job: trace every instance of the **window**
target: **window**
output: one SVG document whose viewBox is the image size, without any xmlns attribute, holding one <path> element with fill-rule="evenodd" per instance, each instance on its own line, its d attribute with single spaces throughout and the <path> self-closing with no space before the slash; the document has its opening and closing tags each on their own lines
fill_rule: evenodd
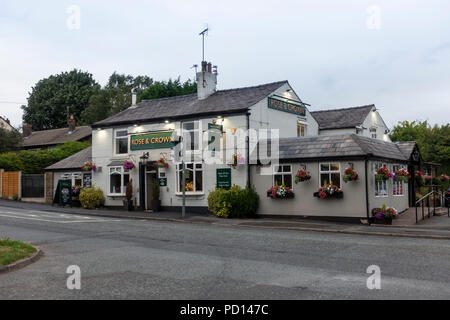
<svg viewBox="0 0 450 320">
<path fill-rule="evenodd" d="M 128 134 L 127 130 L 118 130 L 116 131 L 115 132 L 115 153 L 116 155 L 123 154 L 127 154 L 128 152 Z"/>
<path fill-rule="evenodd" d="M 393 196 L 402 196 L 404 195 L 403 190 L 404 186 L 403 181 L 399 180 L 397 181 L 393 180 Z M 401 169 L 399 165 L 393 165 L 393 172 L 394 172 Z"/>
<path fill-rule="evenodd" d="M 188 151 L 199 151 L 200 149 L 200 143 L 199 143 L 201 138 L 200 131 L 199 121 L 193 121 L 191 122 L 186 122 L 182 123 L 183 137 L 183 139 L 186 143 L 185 147 L 187 152 Z"/>
<path fill-rule="evenodd" d="M 387 181 L 376 181 L 375 179 L 375 196 L 378 197 L 386 197 L 388 196 Z M 376 173 L 378 169 L 384 166 L 388 167 L 386 163 L 375 163 L 374 165 L 374 169 L 375 173 Z"/>
<path fill-rule="evenodd" d="M 77 172 L 75 173 L 63 173 L 65 174 L 61 175 L 61 179 L 66 180 L 70 180 L 72 184 L 72 186 L 83 186 L 83 181 L 82 174 L 81 172 Z"/>
<path fill-rule="evenodd" d="M 320 163 L 319 166 L 320 182 L 320 186 L 331 184 L 338 186 L 339 188 L 341 187 L 340 168 L 340 164 L 338 163 Z"/>
<path fill-rule="evenodd" d="M 291 165 L 276 165 L 275 167 L 274 165 L 273 176 L 273 185 L 277 185 L 280 186 L 284 184 L 286 188 L 287 187 L 292 188 L 292 169 Z"/>
<path fill-rule="evenodd" d="M 186 179 L 185 188 L 186 192 L 203 192 L 203 165 L 200 163 L 185 163 L 185 181 Z M 178 192 L 183 192 L 183 184 L 182 164 L 177 164 L 177 186 Z"/>
<path fill-rule="evenodd" d="M 125 188 L 127 184 L 129 181 L 129 174 L 128 172 L 124 172 L 123 167 L 110 167 L 109 172 L 110 182 L 110 186 L 109 190 L 110 194 L 124 195 L 125 193 Z"/>
<path fill-rule="evenodd" d="M 299 137 L 303 137 L 307 135 L 307 124 L 299 120 L 297 120 L 297 136 Z"/>
<path fill-rule="evenodd" d="M 375 139 L 377 138 L 377 128 L 375 127 L 371 127 L 373 128 L 370 128 L 371 137 Z"/>
</svg>

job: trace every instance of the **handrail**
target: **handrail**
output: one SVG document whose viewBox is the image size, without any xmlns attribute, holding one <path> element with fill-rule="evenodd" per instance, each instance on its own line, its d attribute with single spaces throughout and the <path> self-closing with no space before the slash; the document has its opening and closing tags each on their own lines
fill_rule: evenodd
<svg viewBox="0 0 450 320">
<path fill-rule="evenodd" d="M 430 192 L 415 202 L 416 205 L 420 202 L 424 200 L 426 198 L 430 196 L 431 194 L 436 193 L 438 193 L 434 190 Z"/>
<path fill-rule="evenodd" d="M 426 199 L 428 203 L 427 212 L 428 210 L 428 218 L 431 218 L 429 199 L 432 194 L 436 195 L 440 195 L 438 196 L 441 197 L 444 195 L 439 192 L 433 188 L 430 192 L 415 202 L 415 206 L 416 210 L 415 209 L 416 217 L 416 225 L 418 222 L 418 206 L 422 201 L 422 220 L 426 219 L 425 218 L 425 214 L 424 201 Z M 436 198 L 434 198 L 433 201 L 433 215 L 435 215 L 436 211 Z M 449 218 L 450 216 L 450 207 L 449 209 Z"/>
</svg>

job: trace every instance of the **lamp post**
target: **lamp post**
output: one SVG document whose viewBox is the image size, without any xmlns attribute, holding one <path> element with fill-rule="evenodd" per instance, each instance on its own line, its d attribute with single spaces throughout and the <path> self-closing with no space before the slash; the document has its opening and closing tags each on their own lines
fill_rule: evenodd
<svg viewBox="0 0 450 320">
<path fill-rule="evenodd" d="M 186 187 L 185 189 L 186 183 L 185 162 L 185 149 L 184 145 L 183 138 L 182 136 L 177 136 L 174 140 L 174 144 L 175 146 L 181 143 L 181 148 L 182 168 L 182 216 L 183 220 L 185 218 L 186 196 Z"/>
</svg>

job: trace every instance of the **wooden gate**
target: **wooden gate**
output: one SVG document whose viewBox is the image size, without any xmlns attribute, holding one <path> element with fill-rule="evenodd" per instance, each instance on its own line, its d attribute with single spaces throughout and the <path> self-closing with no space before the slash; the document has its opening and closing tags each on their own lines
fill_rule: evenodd
<svg viewBox="0 0 450 320">
<path fill-rule="evenodd" d="M 20 184 L 20 172 L 16 171 L 18 172 L 3 172 L 2 179 L 2 197 L 5 198 L 9 198 L 15 196 L 21 197 L 20 196 L 19 188 Z"/>
</svg>

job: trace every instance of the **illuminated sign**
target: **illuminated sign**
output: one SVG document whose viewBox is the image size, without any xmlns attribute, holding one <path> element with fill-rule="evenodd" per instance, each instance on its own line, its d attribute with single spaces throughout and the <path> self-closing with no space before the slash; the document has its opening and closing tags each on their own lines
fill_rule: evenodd
<svg viewBox="0 0 450 320">
<path fill-rule="evenodd" d="M 158 132 L 136 135 L 132 135 L 130 141 L 130 150 L 140 150 L 151 149 L 166 148 L 170 148 L 174 147 L 174 138 L 173 131 L 169 131 L 167 132 Z"/>
<path fill-rule="evenodd" d="M 304 106 L 284 101 L 276 99 L 269 97 L 268 100 L 268 107 L 271 109 L 277 110 L 294 114 L 301 116 L 306 116 L 306 110 Z"/>
</svg>

